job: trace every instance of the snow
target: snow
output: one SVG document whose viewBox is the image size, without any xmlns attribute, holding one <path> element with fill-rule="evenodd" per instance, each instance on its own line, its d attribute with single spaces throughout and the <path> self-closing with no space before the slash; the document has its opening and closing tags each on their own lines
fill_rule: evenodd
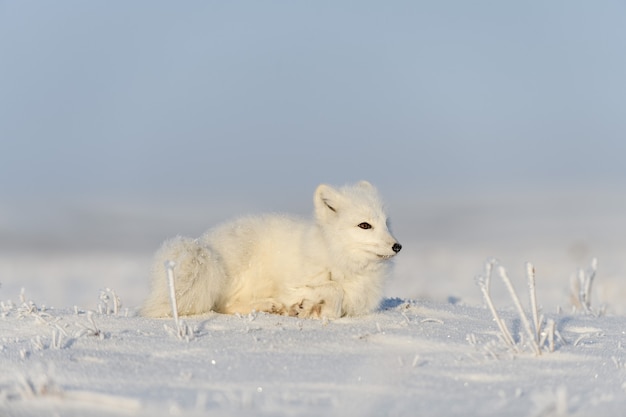
<svg viewBox="0 0 626 417">
<path fill-rule="evenodd" d="M 625 336 L 623 318 L 565 314 L 551 315 L 562 337 L 553 353 L 544 351 L 539 357 L 527 351 L 515 355 L 498 341 L 497 330 L 487 309 L 480 307 L 386 299 L 380 311 L 367 317 L 341 319 L 336 321 L 308 320 L 264 314 L 233 316 L 214 314 L 184 320 L 194 331 L 190 341 L 176 337 L 164 327 L 174 325 L 173 321 L 141 318 L 132 313 L 93 314 L 93 322 L 83 310 L 54 309 L 39 313 L 20 311 L 20 304 L 5 310 L 0 321 L 2 370 L 0 403 L 8 415 L 36 415 L 46 409 L 64 415 L 203 415 L 208 412 L 219 415 L 553 415 L 557 409 L 575 415 L 618 415 L 626 404 Z M 512 327 L 516 325 L 517 316 L 508 310 L 502 316 Z M 61 334 L 59 343 L 53 343 L 54 333 Z"/>
<path fill-rule="evenodd" d="M 180 337 L 173 319 L 149 319 L 137 316 L 137 309 L 147 290 L 148 250 L 129 249 L 126 241 L 123 251 L 3 251 L 0 260 L 0 416 L 62 415 L 67 416 L 285 415 L 494 416 L 563 416 L 620 415 L 626 407 L 626 332 L 623 253 L 626 204 L 614 204 L 564 212 L 561 206 L 528 212 L 512 210 L 517 204 L 490 201 L 472 211 L 465 206 L 449 212 L 449 228 L 440 205 L 422 204 L 418 210 L 404 209 L 394 219 L 395 231 L 404 246 L 379 311 L 367 316 L 327 320 L 309 320 L 258 313 L 240 316 L 214 314 L 181 318 L 189 332 Z M 523 323 L 505 285 L 495 273 L 491 280 L 493 305 L 513 336 L 516 351 L 506 344 L 475 280 L 491 255 L 500 257 L 529 321 L 534 323 L 523 261 L 533 261 L 536 268 L 536 295 L 540 315 L 555 322 L 554 352 L 544 343 L 539 354 L 534 353 Z M 591 263 L 592 256 L 599 257 L 598 272 L 591 290 L 591 312 L 573 308 L 570 279 Z"/>
</svg>

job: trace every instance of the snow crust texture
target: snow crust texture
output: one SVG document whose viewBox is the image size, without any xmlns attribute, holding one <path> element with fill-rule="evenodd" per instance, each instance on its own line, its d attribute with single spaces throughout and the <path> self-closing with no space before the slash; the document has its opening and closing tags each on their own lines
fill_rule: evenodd
<svg viewBox="0 0 626 417">
<path fill-rule="evenodd" d="M 578 314 L 545 314 L 556 322 L 555 351 L 534 355 L 527 349 L 515 354 L 501 340 L 488 308 L 386 298 L 378 312 L 368 316 L 335 320 L 308 320 L 267 314 L 231 315 L 211 314 L 184 319 L 187 333 L 177 332 L 173 320 L 143 318 L 117 305 L 113 292 L 99 312 L 70 309 L 44 309 L 23 298 L 19 303 L 3 302 L 0 319 L 0 416 L 62 415 L 67 416 L 177 416 L 250 416 L 330 415 L 389 416 L 499 416 L 503 415 L 552 416 L 620 415 L 626 407 L 626 336 L 623 317 L 600 317 Z M 519 318 L 511 308 L 504 308 L 499 312 L 523 348 Z"/>
</svg>

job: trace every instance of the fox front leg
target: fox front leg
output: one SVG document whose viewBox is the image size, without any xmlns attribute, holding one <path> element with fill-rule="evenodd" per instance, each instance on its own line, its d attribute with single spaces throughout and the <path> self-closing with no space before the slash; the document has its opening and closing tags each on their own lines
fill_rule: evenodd
<svg viewBox="0 0 626 417">
<path fill-rule="evenodd" d="M 344 294 L 343 288 L 337 284 L 333 282 L 317 286 L 308 286 L 299 291 L 301 298 L 299 302 L 293 304 L 287 313 L 291 316 L 295 316 L 303 318 L 324 318 L 334 319 L 343 316 L 342 306 Z"/>
</svg>

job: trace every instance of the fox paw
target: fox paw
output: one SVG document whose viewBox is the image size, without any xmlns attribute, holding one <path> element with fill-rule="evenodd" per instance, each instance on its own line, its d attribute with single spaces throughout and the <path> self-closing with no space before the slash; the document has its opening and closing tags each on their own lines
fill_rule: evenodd
<svg viewBox="0 0 626 417">
<path fill-rule="evenodd" d="M 324 300 L 316 303 L 310 300 L 302 300 L 302 301 L 293 305 L 289 309 L 289 315 L 293 317 L 297 317 L 304 318 L 314 317 L 319 318 L 322 314 L 322 307 L 324 304 Z"/>
<path fill-rule="evenodd" d="M 322 311 L 325 301 L 314 302 L 310 300 L 304 299 L 299 303 L 293 304 L 288 311 L 288 315 L 290 316 L 302 318 L 320 318 L 322 315 Z"/>
<path fill-rule="evenodd" d="M 272 302 L 265 305 L 263 309 L 260 310 L 268 313 L 281 315 L 285 315 L 286 311 L 286 309 L 284 305 L 277 303 Z"/>
</svg>

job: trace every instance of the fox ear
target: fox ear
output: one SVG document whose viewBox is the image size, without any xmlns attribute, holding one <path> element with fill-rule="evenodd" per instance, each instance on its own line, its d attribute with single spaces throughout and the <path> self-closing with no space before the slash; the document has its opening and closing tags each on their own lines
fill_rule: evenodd
<svg viewBox="0 0 626 417">
<path fill-rule="evenodd" d="M 364 180 L 357 183 L 357 186 L 366 189 L 371 189 L 375 187 L 369 182 Z"/>
<path fill-rule="evenodd" d="M 318 218 L 324 218 L 329 215 L 337 212 L 341 203 L 341 196 L 339 192 L 333 188 L 325 184 L 321 184 L 316 189 L 314 197 L 315 210 Z"/>
</svg>

